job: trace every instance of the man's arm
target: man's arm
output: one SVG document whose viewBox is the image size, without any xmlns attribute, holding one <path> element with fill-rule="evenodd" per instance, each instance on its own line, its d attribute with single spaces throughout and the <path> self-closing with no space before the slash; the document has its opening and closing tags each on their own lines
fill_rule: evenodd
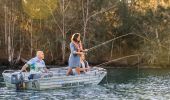
<svg viewBox="0 0 170 100">
<path fill-rule="evenodd" d="M 25 71 L 27 72 L 27 70 L 26 70 L 28 66 L 28 64 L 25 64 L 22 68 L 21 70 L 22 72 Z"/>
<path fill-rule="evenodd" d="M 27 70 L 27 67 L 29 67 L 33 64 L 35 63 L 35 59 L 33 58 L 31 59 L 22 67 L 21 71 L 26 71 L 27 72 L 26 68 Z"/>
<path fill-rule="evenodd" d="M 44 66 L 44 71 L 47 73 L 50 71 L 45 67 Z"/>
</svg>

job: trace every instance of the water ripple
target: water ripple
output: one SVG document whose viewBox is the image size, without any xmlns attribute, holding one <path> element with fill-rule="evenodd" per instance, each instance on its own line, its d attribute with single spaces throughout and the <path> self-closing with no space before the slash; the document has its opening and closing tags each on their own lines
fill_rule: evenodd
<svg viewBox="0 0 170 100">
<path fill-rule="evenodd" d="M 3 80 L 0 84 L 2 84 L 0 87 L 0 100 L 166 100 L 170 99 L 170 69 L 162 70 L 144 70 L 140 71 L 133 69 L 111 69 L 113 70 L 108 70 L 108 80 L 109 84 L 106 84 L 106 80 L 103 80 L 102 84 L 94 86 L 79 87 L 75 88 L 61 89 L 57 89 L 40 91 L 26 90 L 18 92 L 17 92 L 13 89 L 9 89 L 4 86 Z"/>
</svg>

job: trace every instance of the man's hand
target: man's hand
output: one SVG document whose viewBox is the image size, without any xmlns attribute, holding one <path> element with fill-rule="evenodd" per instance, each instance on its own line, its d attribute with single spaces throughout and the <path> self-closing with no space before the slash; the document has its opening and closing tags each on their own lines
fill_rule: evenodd
<svg viewBox="0 0 170 100">
<path fill-rule="evenodd" d="M 46 68 L 44 68 L 46 74 L 47 73 L 50 71 Z"/>
</svg>

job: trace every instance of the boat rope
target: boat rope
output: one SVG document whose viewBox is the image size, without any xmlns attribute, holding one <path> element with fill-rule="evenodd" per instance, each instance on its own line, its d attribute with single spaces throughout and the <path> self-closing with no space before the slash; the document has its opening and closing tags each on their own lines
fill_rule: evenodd
<svg viewBox="0 0 170 100">
<path fill-rule="evenodd" d="M 100 44 L 93 47 L 89 48 L 87 52 L 88 52 L 101 46 L 111 42 L 115 40 L 129 35 L 133 33 L 127 33 L 129 34 L 122 35 L 117 37 L 104 42 Z"/>
</svg>

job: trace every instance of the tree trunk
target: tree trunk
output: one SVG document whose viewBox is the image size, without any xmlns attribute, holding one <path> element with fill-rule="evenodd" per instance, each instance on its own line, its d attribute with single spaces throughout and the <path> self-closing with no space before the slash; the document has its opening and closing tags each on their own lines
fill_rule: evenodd
<svg viewBox="0 0 170 100">
<path fill-rule="evenodd" d="M 30 35 L 31 41 L 30 40 L 31 44 L 31 48 L 30 53 L 30 57 L 32 57 L 33 49 L 33 36 L 32 32 L 33 34 L 32 29 L 32 20 L 30 19 L 31 26 L 30 33 L 31 37 Z"/>
<path fill-rule="evenodd" d="M 62 42 L 62 61 L 64 64 L 65 60 L 65 53 L 66 41 L 65 28 L 65 2 L 66 1 L 62 0 L 63 4 L 62 2 L 62 11 L 63 15 L 62 20 L 62 33 L 63 37 Z"/>
<path fill-rule="evenodd" d="M 89 10 L 88 6 L 89 4 L 89 0 L 85 0 L 87 1 L 86 4 L 86 6 L 85 6 L 83 1 L 85 1 L 83 0 L 82 0 L 82 4 L 83 16 L 83 44 L 85 44 L 86 39 L 85 41 L 86 38 L 87 28 L 88 18 L 89 14 Z M 86 12 L 85 10 L 86 7 Z"/>
<path fill-rule="evenodd" d="M 7 45 L 7 39 L 8 41 L 7 36 L 7 10 L 8 10 L 5 4 L 4 6 L 5 18 L 4 22 L 5 20 L 5 45 Z"/>
</svg>

